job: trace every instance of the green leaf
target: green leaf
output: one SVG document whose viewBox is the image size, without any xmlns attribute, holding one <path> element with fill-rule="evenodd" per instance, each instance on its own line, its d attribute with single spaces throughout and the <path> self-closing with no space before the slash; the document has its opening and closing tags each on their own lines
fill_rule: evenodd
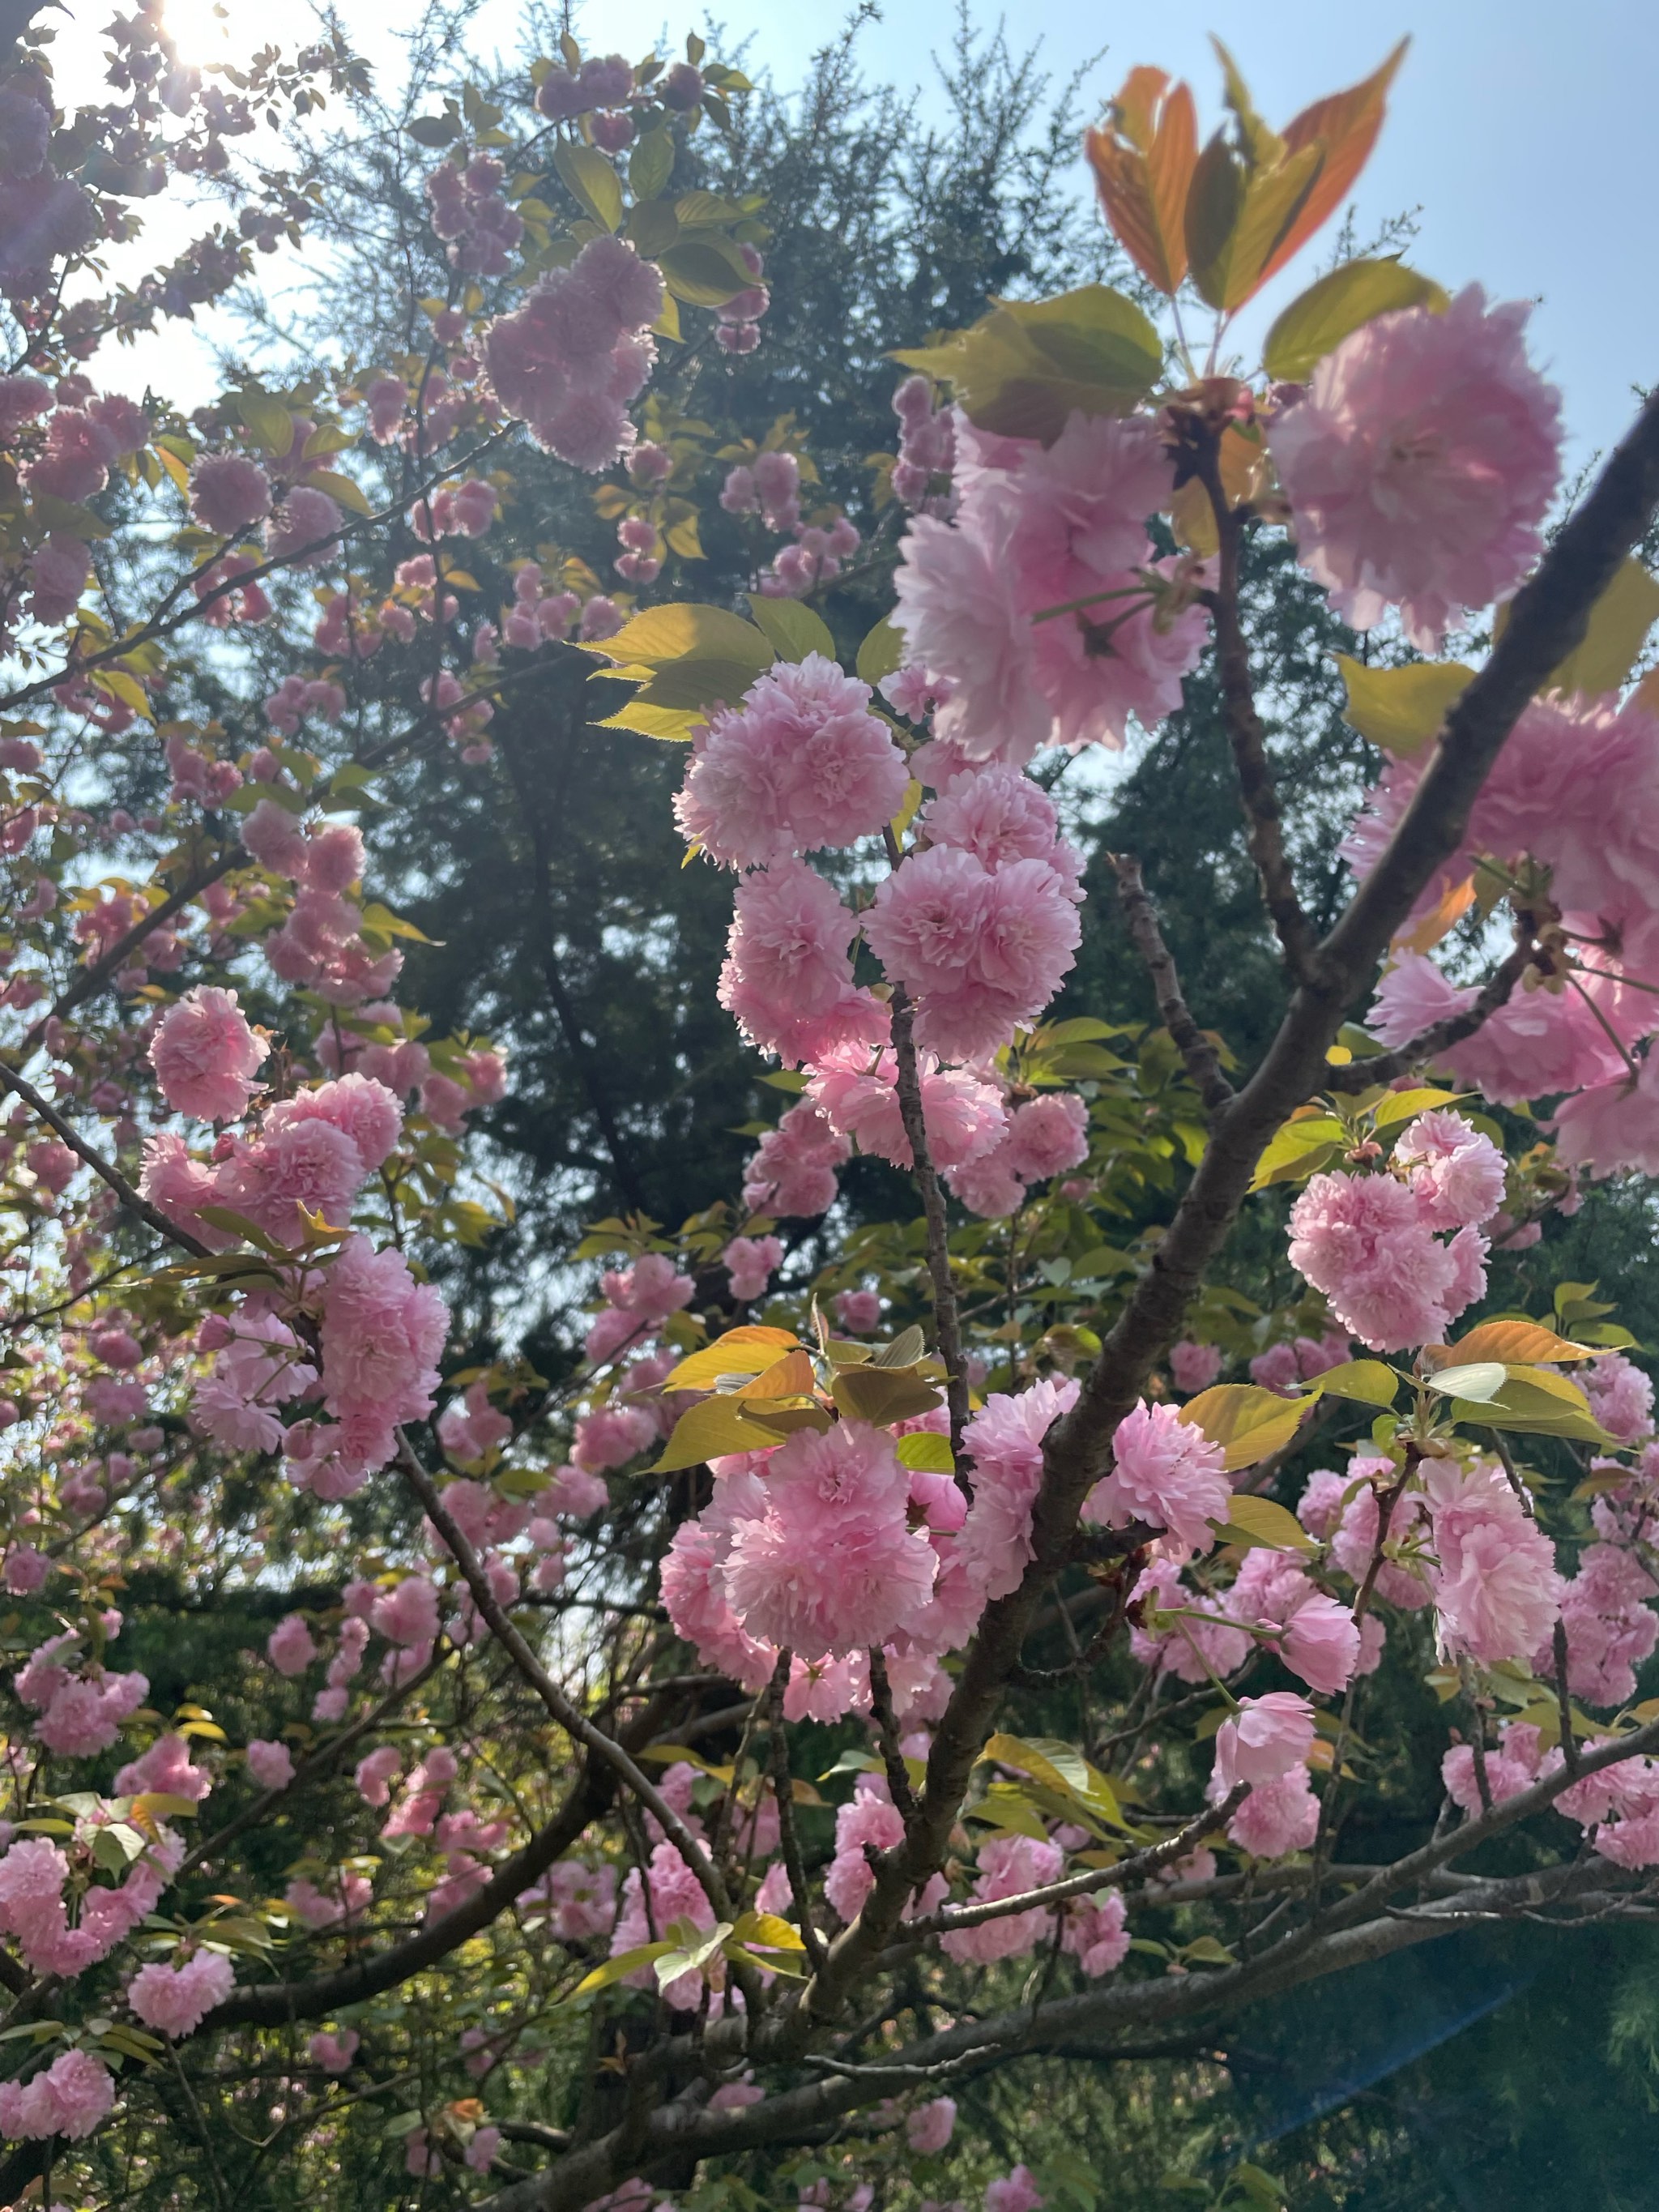
<svg viewBox="0 0 1659 2212">
<path fill-rule="evenodd" d="M 684 237 L 659 257 L 659 264 L 672 295 L 689 305 L 716 307 L 751 287 L 755 281 L 734 242 L 719 236 L 705 235 L 692 239 Z"/>
<path fill-rule="evenodd" d="M 1261 1155 L 1250 1188 L 1255 1191 L 1280 1181 L 1305 1179 L 1324 1165 L 1333 1148 L 1345 1142 L 1345 1132 L 1341 1122 L 1329 1115 L 1310 1115 L 1291 1120 L 1279 1128 Z"/>
<path fill-rule="evenodd" d="M 313 470 L 307 471 L 306 482 L 328 494 L 343 508 L 360 516 L 368 516 L 372 511 L 367 496 L 355 480 L 341 472 Z M 450 576 L 447 580 L 459 581 L 459 576 Z"/>
<path fill-rule="evenodd" d="M 1365 1404 L 1385 1407 L 1393 1406 L 1399 1387 L 1399 1376 L 1382 1361 L 1367 1359 L 1352 1360 L 1325 1370 L 1312 1378 L 1308 1387 L 1310 1395 L 1327 1395 Z"/>
<path fill-rule="evenodd" d="M 873 688 L 903 664 L 908 648 L 904 635 L 890 618 L 884 618 L 867 634 L 859 648 L 854 668 L 858 678 Z"/>
<path fill-rule="evenodd" d="M 754 592 L 750 600 L 751 619 L 769 641 L 780 659 L 798 664 L 811 653 L 818 653 L 833 663 L 836 658 L 834 638 L 821 617 L 799 602 L 787 599 L 770 599 Z"/>
<path fill-rule="evenodd" d="M 1254 1465 L 1286 1446 L 1294 1437 L 1311 1401 L 1286 1399 L 1254 1384 L 1220 1384 L 1198 1394 L 1180 1409 L 1178 1419 L 1199 1428 L 1210 1441 L 1224 1445 L 1225 1469 L 1230 1473 Z"/>
<path fill-rule="evenodd" d="M 1041 303 L 999 303 L 971 329 L 950 334 L 934 346 L 897 352 L 894 358 L 936 379 L 950 381 L 971 421 L 996 434 L 1055 441 L 1074 410 L 1088 415 L 1129 413 L 1162 374 L 1163 351 L 1156 330 L 1133 302 L 1112 289 L 1093 283 Z"/>
<path fill-rule="evenodd" d="M 1350 261 L 1312 285 L 1282 311 L 1271 328 L 1263 349 L 1263 364 L 1269 376 L 1278 380 L 1298 382 L 1346 337 L 1381 313 L 1425 304 L 1439 312 L 1449 303 L 1442 287 L 1393 258 Z"/>
<path fill-rule="evenodd" d="M 633 148 L 629 162 L 629 184 L 637 203 L 657 198 L 669 183 L 674 165 L 675 148 L 672 132 L 664 127 L 646 131 Z"/>
<path fill-rule="evenodd" d="M 1109 1780 L 1092 1766 L 1080 1751 L 1061 1741 L 1044 1738 L 1025 1739 L 1000 1732 L 993 1735 L 978 1756 L 977 1764 L 991 1760 L 1019 1770 L 1070 1804 L 1083 1809 L 1092 1818 L 1121 1826 L 1124 1825 L 1119 1798 Z"/>
<path fill-rule="evenodd" d="M 832 1396 L 842 1415 L 880 1426 L 936 1409 L 944 1402 L 940 1392 L 912 1369 L 885 1369 L 872 1364 L 838 1369 L 832 1383 Z"/>
<path fill-rule="evenodd" d="M 611 161 L 596 149 L 576 142 L 561 140 L 555 145 L 554 165 L 562 182 L 582 206 L 606 231 L 614 233 L 622 222 L 623 205 L 621 184 Z"/>
<path fill-rule="evenodd" d="M 1396 668 L 1372 668 L 1340 653 L 1335 658 L 1347 692 L 1343 718 L 1361 735 L 1397 758 L 1410 759 L 1427 747 L 1439 732 L 1450 706 L 1472 680 L 1475 672 L 1461 663 L 1420 663 Z"/>
<path fill-rule="evenodd" d="M 459 135 L 462 127 L 459 115 L 452 112 L 441 116 L 417 118 L 406 126 L 407 135 L 423 146 L 436 148 L 450 143 Z"/>
<path fill-rule="evenodd" d="M 738 1400 L 716 1395 L 702 1401 L 682 1415 L 651 1473 L 662 1474 L 706 1462 L 710 1458 L 770 1448 L 781 1441 L 776 1431 L 746 1415 Z"/>
<path fill-rule="evenodd" d="M 580 645 L 580 649 L 613 660 L 622 671 L 641 666 L 656 671 L 690 658 L 744 665 L 757 675 L 775 658 L 769 639 L 756 625 L 722 608 L 690 602 L 674 602 L 637 613 L 611 639 Z"/>
<path fill-rule="evenodd" d="M 678 223 L 672 208 L 654 198 L 640 199 L 629 211 L 624 228 L 624 234 L 643 257 L 655 259 L 675 244 L 680 235 Z"/>
<path fill-rule="evenodd" d="M 281 459 L 291 450 L 295 429 L 291 412 L 283 404 L 259 390 L 248 390 L 238 395 L 234 404 L 243 422 L 261 448 L 273 459 Z"/>
<path fill-rule="evenodd" d="M 1314 1541 L 1289 1510 L 1272 1499 L 1239 1492 L 1231 1500 L 1227 1522 L 1219 1528 L 1223 1540 L 1255 1547 L 1308 1552 L 1315 1548 Z"/>
<path fill-rule="evenodd" d="M 568 2005 L 582 1997 L 618 1982 L 641 1967 L 651 1964 L 675 1949 L 673 1945 L 664 1941 L 645 1944 L 610 1958 L 585 1976 L 562 2002 Z"/>
<path fill-rule="evenodd" d="M 915 1471 L 954 1474 L 956 1464 L 946 1437 L 930 1431 L 915 1431 L 897 1439 L 897 1455 L 902 1465 Z"/>
</svg>

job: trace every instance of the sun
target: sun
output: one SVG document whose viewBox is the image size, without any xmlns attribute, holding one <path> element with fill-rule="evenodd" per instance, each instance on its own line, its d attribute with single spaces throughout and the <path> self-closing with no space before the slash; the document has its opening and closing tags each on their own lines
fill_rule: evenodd
<svg viewBox="0 0 1659 2212">
<path fill-rule="evenodd" d="M 224 0 L 165 0 L 163 19 L 167 34 L 173 42 L 179 61 L 188 66 L 200 66 L 217 61 L 240 59 L 243 39 L 234 35 L 238 9 Z"/>
</svg>

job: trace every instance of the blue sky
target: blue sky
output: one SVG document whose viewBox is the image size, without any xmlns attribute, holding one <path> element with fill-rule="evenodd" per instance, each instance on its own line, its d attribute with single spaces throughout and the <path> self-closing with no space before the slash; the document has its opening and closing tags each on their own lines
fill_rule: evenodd
<svg viewBox="0 0 1659 2212">
<path fill-rule="evenodd" d="M 1191 81 L 1206 125 L 1219 119 L 1218 73 L 1207 41 L 1211 31 L 1228 42 L 1270 122 L 1369 73 L 1402 34 L 1413 36 L 1381 143 L 1356 192 L 1362 235 L 1375 222 L 1420 204 L 1422 226 L 1410 258 L 1450 288 L 1479 279 L 1495 296 L 1538 298 L 1533 350 L 1562 386 L 1575 460 L 1615 441 L 1634 409 L 1633 386 L 1659 381 L 1659 305 L 1650 234 L 1653 88 L 1659 80 L 1659 7 L 1651 0 L 1474 0 L 1360 7 L 1312 6 L 1304 0 L 1212 0 L 1182 9 L 1146 0 L 1020 0 L 1017 9 L 974 5 L 975 20 L 993 24 L 1006 14 L 1012 38 L 1042 41 L 1043 57 L 1058 76 L 1106 47 L 1092 82 L 1105 98 L 1133 64 L 1154 62 Z M 786 85 L 847 18 L 838 0 L 726 0 L 714 12 L 732 40 L 750 33 L 752 58 Z M 904 83 L 928 77 L 930 52 L 950 42 L 954 0 L 886 0 L 883 20 L 865 30 L 861 44 L 869 72 Z M 658 0 L 603 0 L 577 11 L 584 40 L 631 51 L 678 24 Z M 1279 283 L 1279 304 L 1304 282 L 1294 269 Z"/>
<path fill-rule="evenodd" d="M 1420 207 L 1420 229 L 1410 258 L 1449 288 L 1480 279 L 1494 296 L 1537 299 L 1533 351 L 1563 388 L 1571 461 L 1580 465 L 1615 440 L 1633 411 L 1635 386 L 1659 380 L 1659 301 L 1649 247 L 1652 87 L 1659 81 L 1659 5 L 1646 0 L 1401 0 L 1382 7 L 1316 7 L 1299 0 L 1212 0 L 1189 10 L 1149 0 L 1024 0 L 1008 10 L 973 0 L 974 20 L 993 26 L 1006 12 L 1012 40 L 1041 42 L 1044 62 L 1059 76 L 1105 48 L 1089 84 L 1103 100 L 1135 63 L 1155 62 L 1192 82 L 1206 128 L 1219 118 L 1218 76 L 1207 33 L 1228 41 L 1270 121 L 1369 73 L 1403 33 L 1413 37 L 1381 142 L 1356 193 L 1361 236 L 1386 217 Z M 665 34 L 676 46 L 689 25 L 719 18 L 725 52 L 747 38 L 750 63 L 787 88 L 848 18 L 848 0 L 726 0 L 669 11 L 662 0 L 586 0 L 574 11 L 586 45 L 639 57 Z M 951 41 L 956 0 L 884 0 L 883 15 L 862 32 L 860 48 L 870 76 L 936 88 L 930 56 Z M 176 35 L 192 60 L 269 35 L 273 21 L 264 0 L 168 0 Z M 75 22 L 61 27 L 56 52 L 66 82 L 94 76 L 110 0 L 70 0 Z M 343 17 L 377 61 L 395 59 L 386 29 L 414 11 L 343 0 Z M 487 0 L 477 29 L 481 43 L 513 47 L 518 0 Z M 1307 277 L 1293 266 L 1253 313 L 1243 335 L 1259 337 L 1268 317 Z M 286 44 L 305 36 L 306 10 L 295 7 L 277 27 Z"/>
</svg>

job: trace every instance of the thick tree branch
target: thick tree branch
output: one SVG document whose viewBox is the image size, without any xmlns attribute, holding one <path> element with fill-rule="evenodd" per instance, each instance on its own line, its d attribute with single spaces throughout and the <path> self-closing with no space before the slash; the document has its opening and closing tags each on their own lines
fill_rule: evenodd
<svg viewBox="0 0 1659 2212">
<path fill-rule="evenodd" d="M 881 1873 L 858 1921 L 836 1941 L 826 1972 L 808 1984 L 801 2013 L 832 2013 L 893 1935 L 907 1899 L 941 1863 L 973 1767 L 1042 1595 L 1069 1557 L 1082 1500 L 1108 1469 L 1112 1437 L 1176 1335 L 1243 1200 L 1261 1152 L 1285 1117 L 1325 1084 L 1328 1047 L 1433 870 L 1458 847 L 1480 784 L 1529 698 L 1583 636 L 1595 602 L 1659 507 L 1659 395 L 1655 395 L 1516 601 L 1512 617 L 1484 668 L 1453 704 L 1432 759 L 1389 848 L 1322 948 L 1317 974 L 1299 986 L 1265 1058 L 1223 1116 L 1159 1245 L 1106 1338 L 1073 1407 L 1045 1438 L 1045 1473 L 1033 1512 L 1033 1558 L 1018 1589 L 988 1607 L 932 1744 L 920 1818 Z"/>
<path fill-rule="evenodd" d="M 1161 1017 L 1207 1110 L 1213 1115 L 1226 1107 L 1234 1096 L 1233 1087 L 1222 1072 L 1218 1048 L 1198 1024 L 1187 1005 L 1173 958 L 1163 938 L 1156 908 L 1143 882 L 1139 861 L 1132 855 L 1107 854 L 1116 879 L 1121 906 L 1131 940 L 1149 973 Z"/>
</svg>

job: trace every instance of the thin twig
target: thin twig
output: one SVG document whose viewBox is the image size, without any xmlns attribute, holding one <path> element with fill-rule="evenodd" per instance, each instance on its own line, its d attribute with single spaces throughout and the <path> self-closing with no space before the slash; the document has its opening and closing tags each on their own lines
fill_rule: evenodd
<svg viewBox="0 0 1659 2212">
<path fill-rule="evenodd" d="M 1181 1054 L 1189 1076 L 1212 1116 L 1224 1109 L 1236 1094 L 1223 1072 L 1216 1046 L 1200 1027 L 1185 1001 L 1175 963 L 1163 937 L 1156 908 L 1144 884 L 1139 861 L 1133 854 L 1106 854 L 1116 878 L 1120 903 L 1130 939 L 1147 969 L 1164 1024 Z"/>
</svg>

